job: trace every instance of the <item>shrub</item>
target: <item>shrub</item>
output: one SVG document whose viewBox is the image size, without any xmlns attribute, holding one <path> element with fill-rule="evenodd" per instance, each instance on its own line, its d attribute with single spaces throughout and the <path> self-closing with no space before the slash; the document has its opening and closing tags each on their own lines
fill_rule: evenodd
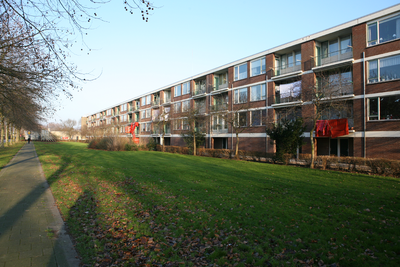
<svg viewBox="0 0 400 267">
<path fill-rule="evenodd" d="M 150 138 L 148 143 L 146 145 L 147 149 L 151 151 L 156 151 L 156 148 L 157 144 L 154 138 Z"/>
</svg>

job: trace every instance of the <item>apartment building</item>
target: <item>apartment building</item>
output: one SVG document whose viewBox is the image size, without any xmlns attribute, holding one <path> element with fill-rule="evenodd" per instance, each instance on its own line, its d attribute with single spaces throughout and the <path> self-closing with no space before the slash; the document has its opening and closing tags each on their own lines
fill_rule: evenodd
<svg viewBox="0 0 400 267">
<path fill-rule="evenodd" d="M 160 142 L 160 133 L 165 132 L 164 145 L 184 145 L 181 134 L 186 128 L 184 111 L 195 108 L 208 119 L 203 128 L 206 134 L 206 140 L 204 144 L 205 148 L 235 148 L 236 138 L 233 127 L 223 119 L 222 112 L 238 112 L 238 124 L 244 127 L 239 135 L 240 141 L 239 149 L 268 152 L 274 152 L 275 148 L 266 134 L 265 128 L 271 123 L 300 116 L 304 118 L 309 132 L 317 124 L 316 130 L 312 133 L 315 138 L 315 150 L 318 155 L 331 155 L 380 158 L 400 159 L 400 4 L 374 13 L 227 64 L 155 90 L 143 94 L 84 117 L 82 126 L 93 132 L 97 130 L 101 134 L 111 133 L 130 138 L 127 128 L 134 122 L 138 122 L 140 126 L 134 130 L 141 143 L 145 143 L 152 137 Z M 346 128 L 338 134 L 332 135 L 320 129 L 339 119 L 345 119 L 341 126 Z M 303 153 L 311 153 L 310 133 L 305 133 L 306 144 L 298 150 Z M 321 115 L 318 122 L 310 120 L 318 111 Z M 168 123 L 163 123 L 160 131 L 160 119 Z M 315 105 L 316 97 L 321 105 Z"/>
</svg>

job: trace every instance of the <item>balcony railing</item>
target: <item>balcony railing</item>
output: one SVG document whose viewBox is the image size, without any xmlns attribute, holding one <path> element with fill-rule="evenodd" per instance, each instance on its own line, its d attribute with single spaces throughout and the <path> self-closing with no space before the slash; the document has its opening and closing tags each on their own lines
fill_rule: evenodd
<svg viewBox="0 0 400 267">
<path fill-rule="evenodd" d="M 348 48 L 333 52 L 316 56 L 314 59 L 314 67 L 321 66 L 341 61 L 353 58 L 353 52 L 351 47 L 348 47 Z"/>
<path fill-rule="evenodd" d="M 218 124 L 216 125 L 212 125 L 212 132 L 215 133 L 226 133 L 228 132 L 228 128 L 225 126 L 224 128 L 223 125 Z"/>
<path fill-rule="evenodd" d="M 217 104 L 214 104 L 210 106 L 212 112 L 213 111 L 220 111 L 227 110 L 228 108 L 228 104 L 226 103 L 221 103 Z"/>
<path fill-rule="evenodd" d="M 192 96 L 196 96 L 198 95 L 205 94 L 206 92 L 206 87 L 205 85 L 201 85 L 201 86 L 194 88 L 196 89 L 192 92 Z"/>
<path fill-rule="evenodd" d="M 166 104 L 170 104 L 171 102 L 171 98 L 164 98 L 166 99 L 161 99 L 161 105 Z"/>
<path fill-rule="evenodd" d="M 154 106 L 159 106 L 160 104 L 160 100 L 158 99 L 159 100 L 155 100 L 151 102 L 151 105 Z"/>
<path fill-rule="evenodd" d="M 301 71 L 301 62 L 296 62 L 296 65 L 295 63 L 291 63 L 284 66 L 279 66 L 274 68 L 273 76 L 278 76 L 287 74 L 292 73 L 297 71 Z"/>
<path fill-rule="evenodd" d="M 276 95 L 275 98 L 275 103 L 273 104 L 280 104 L 294 102 L 301 101 L 301 94 L 297 96 L 288 95 L 290 96 L 284 97 L 279 96 L 281 95 Z"/>
<path fill-rule="evenodd" d="M 228 83 L 223 83 L 225 84 L 214 84 L 213 92 L 214 91 L 221 90 L 229 88 L 228 87 Z"/>
<path fill-rule="evenodd" d="M 339 97 L 352 95 L 354 94 L 353 87 L 353 83 L 351 82 L 343 84 L 334 86 L 327 86 L 324 88 L 323 88 L 319 85 L 318 84 L 319 89 L 320 87 L 319 92 L 323 94 L 323 98 L 326 97 L 326 98 Z"/>
</svg>

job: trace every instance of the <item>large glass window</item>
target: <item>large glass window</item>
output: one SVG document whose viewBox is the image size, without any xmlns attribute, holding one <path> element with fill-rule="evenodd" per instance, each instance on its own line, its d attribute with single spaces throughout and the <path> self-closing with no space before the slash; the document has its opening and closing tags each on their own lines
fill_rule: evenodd
<svg viewBox="0 0 400 267">
<path fill-rule="evenodd" d="M 368 62 L 368 83 L 372 83 L 376 82 L 387 81 L 396 79 L 400 79 L 400 55 L 390 57 L 374 60 Z"/>
<path fill-rule="evenodd" d="M 187 94 L 191 93 L 190 92 L 190 82 L 187 82 L 183 84 L 182 87 L 182 95 Z"/>
<path fill-rule="evenodd" d="M 400 95 L 395 95 L 393 96 L 389 96 L 373 98 L 368 99 L 368 115 L 369 113 L 368 120 L 400 120 Z"/>
<path fill-rule="evenodd" d="M 234 92 L 234 102 L 235 104 L 242 103 L 246 103 L 247 101 L 247 93 L 248 89 L 247 88 L 243 88 L 241 89 L 236 89 Z"/>
<path fill-rule="evenodd" d="M 237 113 L 238 122 L 238 126 L 241 127 L 246 127 L 247 125 L 247 112 L 241 112 Z"/>
<path fill-rule="evenodd" d="M 352 36 L 348 35 L 346 36 L 342 36 L 322 43 L 321 46 L 321 55 L 322 59 L 330 57 L 337 56 L 340 54 L 344 54 L 352 51 L 352 42 L 351 37 Z M 340 58 L 344 59 L 342 55 Z"/>
<path fill-rule="evenodd" d="M 259 110 L 251 111 L 251 126 L 260 126 L 265 125 L 266 117 L 266 111 L 264 108 L 263 110 Z"/>
<path fill-rule="evenodd" d="M 265 100 L 266 95 L 265 84 L 261 84 L 261 85 L 252 86 L 250 89 L 250 101 L 256 101 Z"/>
<path fill-rule="evenodd" d="M 183 112 L 187 112 L 189 110 L 190 106 L 190 100 L 186 100 L 188 101 L 183 101 L 182 104 L 182 110 Z"/>
<path fill-rule="evenodd" d="M 290 108 L 280 108 L 275 110 L 275 121 L 278 123 L 282 123 L 284 120 L 293 121 L 297 118 L 301 117 L 301 107 L 292 107 Z"/>
<path fill-rule="evenodd" d="M 266 73 L 265 57 L 258 59 L 253 61 L 252 60 L 250 64 L 251 66 L 251 76 L 254 76 Z"/>
<path fill-rule="evenodd" d="M 297 81 L 293 82 L 282 84 L 275 85 L 275 104 L 279 104 L 282 103 L 300 101 L 301 99 L 301 81 Z"/>
<path fill-rule="evenodd" d="M 226 131 L 228 127 L 227 124 L 221 115 L 214 115 L 212 119 L 212 130 L 215 131 Z"/>
<path fill-rule="evenodd" d="M 335 70 L 333 71 L 320 73 L 317 77 L 317 81 L 318 93 L 321 94 L 321 98 L 327 97 L 338 96 L 344 95 L 353 94 L 352 71 L 350 70 Z"/>
<path fill-rule="evenodd" d="M 174 112 L 176 113 L 180 113 L 182 110 L 182 102 L 177 102 L 179 103 L 175 103 L 174 106 Z"/>
<path fill-rule="evenodd" d="M 368 32 L 367 36 L 368 40 L 368 46 L 386 42 L 392 40 L 400 38 L 400 15 L 397 15 L 397 16 L 389 18 L 379 21 L 368 24 Z"/>
<path fill-rule="evenodd" d="M 235 66 L 234 71 L 234 77 L 235 81 L 247 78 L 247 63 L 237 66 Z"/>
<path fill-rule="evenodd" d="M 177 85 L 179 86 L 175 86 L 174 91 L 174 95 L 175 97 L 180 96 L 181 96 L 181 85 Z"/>
</svg>

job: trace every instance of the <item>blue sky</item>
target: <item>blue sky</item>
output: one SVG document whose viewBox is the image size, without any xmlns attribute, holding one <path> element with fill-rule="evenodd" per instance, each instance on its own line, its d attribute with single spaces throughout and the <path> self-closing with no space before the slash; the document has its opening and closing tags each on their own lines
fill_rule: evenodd
<svg viewBox="0 0 400 267">
<path fill-rule="evenodd" d="M 84 40 L 90 49 L 90 53 L 82 46 L 75 47 L 72 51 L 70 61 L 77 65 L 79 71 L 90 74 L 86 77 L 101 76 L 92 82 L 81 83 L 82 91 L 74 93 L 73 101 L 62 99 L 60 110 L 47 122 L 71 119 L 79 120 L 83 116 L 88 115 L 147 92 L 239 59 L 329 28 L 397 4 L 399 1 L 389 0 L 372 1 L 368 0 L 340 0 L 328 2 L 310 0 L 306 1 L 208 0 L 193 1 L 188 0 L 153 0 L 154 5 L 160 7 L 154 10 L 147 23 L 143 21 L 138 11 L 131 15 L 125 12 L 122 4 L 114 2 L 103 5 L 95 11 L 105 22 L 95 21 Z"/>
</svg>

